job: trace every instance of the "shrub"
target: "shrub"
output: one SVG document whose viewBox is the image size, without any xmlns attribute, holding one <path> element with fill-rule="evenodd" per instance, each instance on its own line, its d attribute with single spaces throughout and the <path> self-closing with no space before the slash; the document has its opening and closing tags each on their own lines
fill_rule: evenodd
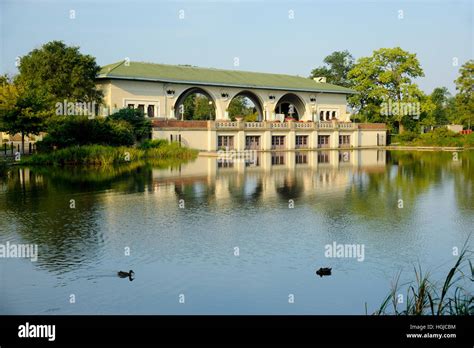
<svg viewBox="0 0 474 348">
<path fill-rule="evenodd" d="M 397 140 L 401 142 L 410 142 L 417 138 L 417 134 L 411 131 L 405 131 L 397 136 Z"/>
<path fill-rule="evenodd" d="M 427 146 L 439 146 L 458 147 L 462 147 L 464 142 L 463 141 L 463 137 L 459 134 L 451 131 L 444 127 L 440 127 L 428 133 L 422 134 L 419 137 L 415 142 L 416 145 Z"/>
<path fill-rule="evenodd" d="M 168 141 L 164 139 L 157 139 L 151 140 L 147 139 L 140 144 L 139 148 L 146 150 L 144 149 L 158 148 L 164 145 L 168 144 Z"/>
<path fill-rule="evenodd" d="M 124 108 L 115 113 L 111 115 L 107 118 L 109 120 L 124 121 L 128 122 L 131 126 L 132 131 L 136 142 L 139 142 L 147 138 L 151 132 L 152 128 L 150 120 L 146 119 L 143 113 L 139 109 Z"/>
<path fill-rule="evenodd" d="M 99 118 L 89 119 L 85 116 L 60 116 L 52 119 L 48 125 L 48 133 L 42 141 L 37 144 L 39 152 L 51 151 L 54 147 L 63 148 L 80 145 L 86 145 L 99 144 L 97 145 L 129 146 L 134 144 L 135 138 L 132 130 L 130 124 L 122 120 L 110 120 L 103 118 Z"/>
</svg>

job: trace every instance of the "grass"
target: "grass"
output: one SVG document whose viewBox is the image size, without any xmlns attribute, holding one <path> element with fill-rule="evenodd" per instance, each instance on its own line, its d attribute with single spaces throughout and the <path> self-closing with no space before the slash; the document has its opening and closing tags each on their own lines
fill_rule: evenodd
<svg viewBox="0 0 474 348">
<path fill-rule="evenodd" d="M 152 159 L 172 159 L 187 160 L 196 158 L 198 151 L 183 147 L 176 143 L 161 142 L 158 147 L 150 147 L 145 149 L 128 147 L 117 147 L 98 145 L 90 145 L 70 147 L 58 150 L 48 153 L 41 153 L 22 159 L 21 164 L 31 165 L 110 165 Z"/>
<path fill-rule="evenodd" d="M 474 282 L 474 269 L 470 259 L 472 252 L 467 249 L 467 241 L 457 260 L 446 276 L 442 285 L 432 282 L 429 272 L 424 273 L 420 266 L 414 268 L 415 280 L 406 284 L 406 294 L 403 302 L 405 305 L 403 309 L 399 307 L 398 297 L 403 291 L 403 286 L 399 286 L 400 272 L 396 277 L 389 294 L 382 303 L 374 315 L 385 315 L 389 314 L 402 315 L 474 315 L 474 301 L 471 290 L 463 288 L 463 281 Z M 469 273 L 464 273 L 463 266 L 469 270 Z"/>
</svg>

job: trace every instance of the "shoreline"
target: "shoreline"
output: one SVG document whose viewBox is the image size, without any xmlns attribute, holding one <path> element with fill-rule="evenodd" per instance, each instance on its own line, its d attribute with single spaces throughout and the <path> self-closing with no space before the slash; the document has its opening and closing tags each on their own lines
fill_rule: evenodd
<svg viewBox="0 0 474 348">
<path fill-rule="evenodd" d="M 293 149 L 284 149 L 262 150 L 235 150 L 237 149 L 228 150 L 228 152 L 249 151 L 255 151 L 258 153 L 270 153 L 293 152 L 307 152 L 330 151 L 343 151 L 366 150 L 396 150 L 403 151 L 407 150 L 412 151 L 444 151 L 448 152 L 455 151 L 465 151 L 474 150 L 474 147 L 452 147 L 430 146 L 397 146 L 389 145 L 387 146 L 377 146 L 342 148 L 327 148 Z M 218 157 L 220 152 L 216 151 L 201 151 L 200 149 L 198 156 L 205 157 Z"/>
</svg>

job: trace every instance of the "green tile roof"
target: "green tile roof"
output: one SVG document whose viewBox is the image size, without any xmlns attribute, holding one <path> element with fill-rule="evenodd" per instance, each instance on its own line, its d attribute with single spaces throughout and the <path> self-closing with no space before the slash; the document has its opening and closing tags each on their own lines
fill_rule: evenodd
<svg viewBox="0 0 474 348">
<path fill-rule="evenodd" d="M 104 66 L 98 76 L 98 79 L 124 79 L 167 82 L 172 83 L 180 83 L 248 88 L 255 88 L 281 90 L 315 92 L 321 92 L 351 94 L 356 92 L 351 89 L 327 83 L 319 83 L 309 78 L 289 75 L 252 72 L 232 70 L 226 70 L 210 68 L 205 68 L 183 65 L 171 65 L 137 62 L 130 62 L 126 65 L 124 61 Z"/>
</svg>

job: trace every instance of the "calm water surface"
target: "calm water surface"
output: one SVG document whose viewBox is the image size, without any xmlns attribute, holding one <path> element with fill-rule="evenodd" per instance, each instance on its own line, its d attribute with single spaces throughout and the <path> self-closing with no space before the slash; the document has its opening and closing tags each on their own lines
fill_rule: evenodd
<svg viewBox="0 0 474 348">
<path fill-rule="evenodd" d="M 474 228 L 474 152 L 460 152 L 456 161 L 449 152 L 393 152 L 377 150 L 358 151 L 261 154 L 254 163 L 219 161 L 215 158 L 200 157 L 195 162 L 167 167 L 149 165 L 102 169 L 16 168 L 6 178 L 0 179 L 0 243 L 31 243 L 39 245 L 39 257 L 37 263 L 26 259 L 0 259 L 0 314 L 365 314 L 365 302 L 370 312 L 378 308 L 397 273 L 402 270 L 402 279 L 412 279 L 412 266 L 419 263 L 440 281 L 455 260 L 451 248 L 461 247 Z M 354 258 L 325 258 L 325 245 L 334 243 L 364 245 L 365 256 L 362 262 Z M 315 269 L 326 266 L 333 267 L 333 276 L 321 278 L 315 275 Z M 135 281 L 116 277 L 117 270 L 136 272 Z M 289 293 L 294 295 L 295 303 L 288 303 Z M 185 304 L 179 303 L 179 294 L 184 294 Z M 75 294 L 75 303 L 70 303 L 70 295 Z M 71 200 L 75 201 L 75 209 L 70 208 Z M 237 246 L 240 256 L 234 255 Z"/>
</svg>

